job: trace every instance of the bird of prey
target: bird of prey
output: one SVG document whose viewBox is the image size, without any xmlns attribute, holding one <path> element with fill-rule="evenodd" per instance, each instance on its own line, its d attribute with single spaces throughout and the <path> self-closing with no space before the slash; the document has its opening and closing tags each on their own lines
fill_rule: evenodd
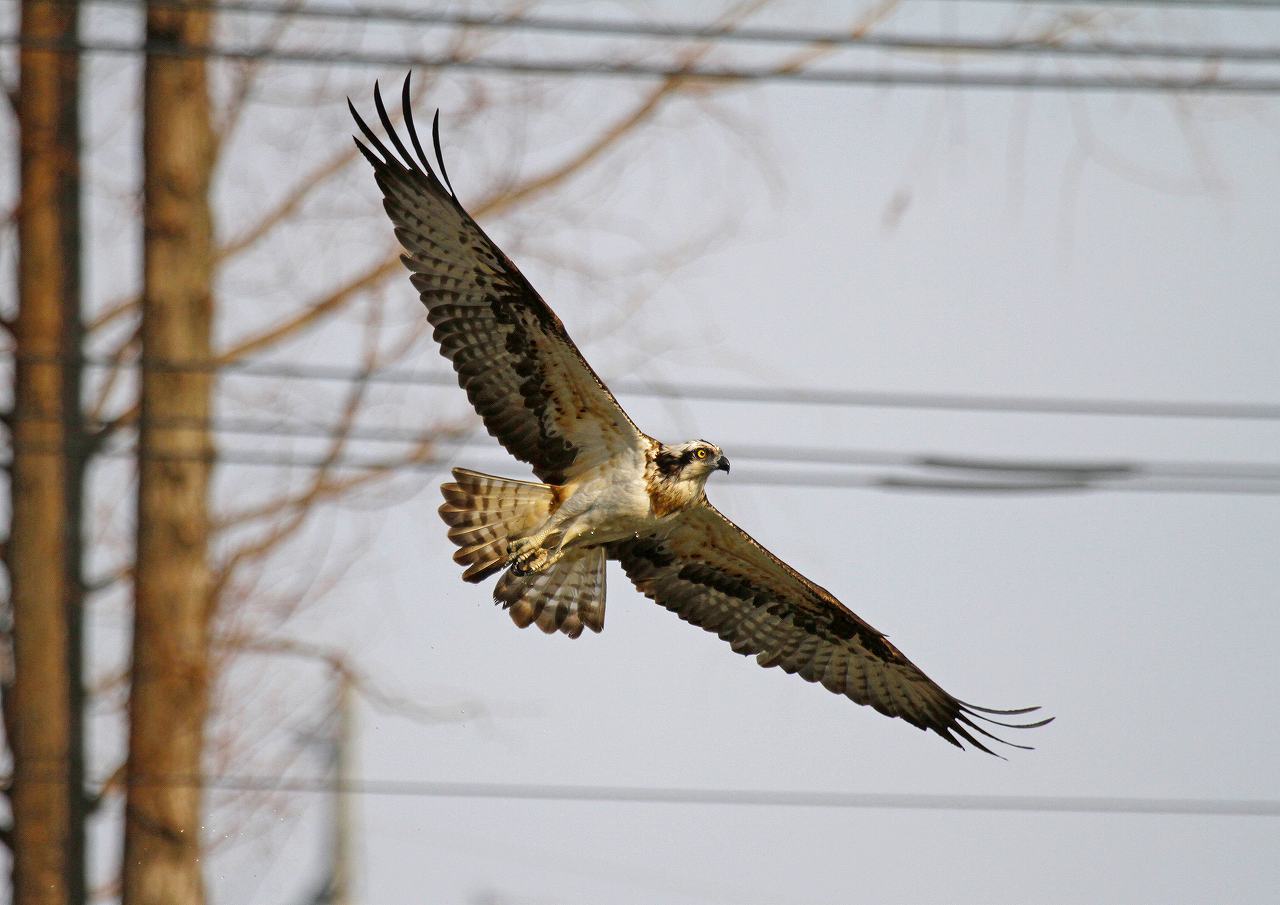
<svg viewBox="0 0 1280 905">
<path fill-rule="evenodd" d="M 501 571 L 493 596 L 517 624 L 576 637 L 586 628 L 599 633 L 604 625 L 606 560 L 617 560 L 640 592 L 687 621 L 716 634 L 740 654 L 755 656 L 761 666 L 775 666 L 964 747 L 961 740 L 992 754 L 983 739 L 1003 742 L 981 724 L 1030 729 L 1048 722 L 1001 722 L 994 717 L 1027 714 L 1039 708 L 996 710 L 965 703 L 941 688 L 878 631 L 829 593 L 762 546 L 708 502 L 704 486 L 714 472 L 730 472 L 730 462 L 720 447 L 703 439 L 668 445 L 640 431 L 581 354 L 562 323 L 518 269 L 461 206 L 445 169 L 440 148 L 438 111 L 433 126 L 434 167 L 414 127 L 407 77 L 401 103 L 411 151 L 391 122 L 378 88 L 373 98 L 389 147 L 348 104 L 366 141 L 355 143 L 372 166 L 407 267 L 440 347 L 487 429 L 514 457 L 530 465 L 539 482 L 514 480 L 457 468 L 443 491 L 442 515 L 465 581 L 477 583 Z"/>
</svg>

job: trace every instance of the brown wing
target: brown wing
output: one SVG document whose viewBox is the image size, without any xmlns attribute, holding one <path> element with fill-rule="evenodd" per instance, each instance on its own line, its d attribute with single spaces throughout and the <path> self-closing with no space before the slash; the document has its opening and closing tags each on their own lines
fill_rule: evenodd
<svg viewBox="0 0 1280 905">
<path fill-rule="evenodd" d="M 1011 728 L 1030 728 L 1048 723 L 1049 719 L 1027 724 L 1002 723 L 983 714 L 1025 714 L 1039 709 L 993 710 L 964 703 L 943 690 L 875 629 L 825 591 L 777 558 L 709 504 L 685 510 L 657 533 L 615 543 L 609 549 L 641 592 L 687 621 L 717 634 L 742 655 L 755 655 L 761 666 L 778 666 L 891 717 L 899 717 L 920 728 L 933 731 L 959 748 L 957 736 L 987 753 L 993 753 L 973 733 L 1008 744 L 974 722 L 980 720 Z"/>
<path fill-rule="evenodd" d="M 350 107 L 361 130 L 376 154 L 357 138 L 356 144 L 372 165 L 397 237 L 406 251 L 402 258 L 426 308 L 443 355 L 452 362 L 460 383 L 488 429 L 512 455 L 531 464 L 539 479 L 556 485 L 626 449 L 643 449 L 644 438 L 579 352 L 560 321 L 514 265 L 464 210 L 452 192 L 440 155 L 437 117 L 433 140 L 442 182 L 429 164 L 414 127 L 406 77 L 403 94 L 404 117 L 417 160 L 406 148 L 389 120 L 378 88 L 374 90 L 378 115 L 395 151 L 389 149 Z"/>
</svg>

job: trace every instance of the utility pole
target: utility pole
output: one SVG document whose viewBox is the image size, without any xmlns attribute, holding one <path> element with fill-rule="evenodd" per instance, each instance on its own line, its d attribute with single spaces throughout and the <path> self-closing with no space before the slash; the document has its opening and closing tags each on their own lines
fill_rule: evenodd
<svg viewBox="0 0 1280 905">
<path fill-rule="evenodd" d="M 335 709 L 337 718 L 333 768 L 331 849 L 332 873 L 330 905 L 352 905 L 351 892 L 351 860 L 352 820 L 351 797 L 349 793 L 352 771 L 354 731 L 353 699 L 350 676 L 346 670 L 339 669 L 336 676 Z"/>
<path fill-rule="evenodd" d="M 40 44 L 73 45 L 78 39 L 78 5 L 68 0 L 24 0 L 21 9 L 21 37 L 17 107 L 20 131 L 21 192 L 19 209 L 18 312 L 12 327 L 16 347 L 15 400 L 10 422 L 13 450 L 10 480 L 12 506 L 11 533 L 4 548 L 10 588 L 13 673 L 3 694 L 4 723 L 14 763 L 9 800 L 14 825 L 6 835 L 12 851 L 13 905 L 79 905 L 85 899 L 85 861 L 81 670 L 80 500 L 83 471 L 79 361 L 81 340 L 79 58 L 72 48 Z"/>
<path fill-rule="evenodd" d="M 325 860 L 328 868 L 315 890 L 306 901 L 306 905 L 351 905 L 353 820 L 349 792 L 352 773 L 354 730 L 353 681 L 341 658 L 331 661 L 333 681 L 333 704 L 319 733 L 308 736 L 309 740 L 323 745 L 326 772 L 329 778 L 328 849 Z"/>
</svg>

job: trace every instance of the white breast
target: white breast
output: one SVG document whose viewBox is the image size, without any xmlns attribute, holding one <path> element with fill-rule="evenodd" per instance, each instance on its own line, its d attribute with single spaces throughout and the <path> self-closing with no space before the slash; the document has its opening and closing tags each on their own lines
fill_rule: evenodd
<svg viewBox="0 0 1280 905">
<path fill-rule="evenodd" d="M 565 486 L 568 493 L 560 512 L 565 518 L 565 536 L 568 544 L 601 543 L 621 539 L 651 527 L 654 521 L 645 482 L 645 463 L 643 454 L 630 452 L 580 476 Z"/>
</svg>

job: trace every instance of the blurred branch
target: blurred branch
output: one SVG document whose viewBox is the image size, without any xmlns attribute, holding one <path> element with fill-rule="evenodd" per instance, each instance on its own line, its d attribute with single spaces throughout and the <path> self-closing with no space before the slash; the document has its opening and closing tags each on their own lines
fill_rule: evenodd
<svg viewBox="0 0 1280 905">
<path fill-rule="evenodd" d="M 301 179 L 282 201 L 236 237 L 216 248 L 213 257 L 214 266 L 219 266 L 257 244 L 283 223 L 291 219 L 316 189 L 344 170 L 358 155 L 353 144 L 322 163 Z M 215 154 L 219 152 L 245 109 L 261 60 L 252 60 L 245 65 L 223 116 L 223 127 L 217 131 Z M 140 296 L 134 294 L 110 304 L 86 325 L 86 332 L 92 333 L 136 311 L 141 302 Z M 464 30 L 456 33 L 449 51 L 460 59 L 465 59 L 468 52 L 468 32 Z M 330 309 L 326 307 L 315 311 L 295 326 L 284 325 L 283 337 L 307 325 Z M 283 15 L 274 25 L 270 45 L 275 46 L 291 19 Z M 357 279 L 353 284 L 352 293 L 368 287 L 369 283 Z M 393 270 L 392 265 L 369 278 L 374 282 Z M 290 0 L 287 11 L 294 12 L 302 5 L 298 0 Z"/>
<path fill-rule="evenodd" d="M 99 594 L 114 586 L 118 583 L 130 579 L 134 574 L 134 565 L 131 561 L 85 583 L 84 590 L 86 594 Z"/>
<path fill-rule="evenodd" d="M 328 485 L 333 463 L 339 459 L 347 445 L 351 429 L 359 413 L 369 385 L 367 375 L 378 367 L 377 334 L 380 325 L 379 306 L 371 306 L 369 319 L 366 324 L 366 345 L 364 375 L 353 383 L 341 416 L 335 427 L 327 452 L 320 466 L 312 477 L 308 490 L 297 498 L 296 505 L 288 508 L 287 516 L 263 535 L 239 547 L 220 565 L 214 579 L 211 606 L 221 598 L 223 590 L 237 569 L 242 565 L 262 558 L 295 534 L 301 528 L 323 489 Z"/>
<path fill-rule="evenodd" d="M 398 472 L 400 467 L 425 462 L 432 458 L 440 441 L 458 438 L 471 430 L 471 422 L 469 418 L 465 423 L 458 425 L 432 426 L 424 429 L 408 452 L 399 459 L 385 467 L 343 476 L 330 473 L 317 476 L 305 490 L 296 494 L 284 494 L 260 504 L 222 516 L 216 523 L 216 530 L 220 531 L 303 509 L 336 498 Z M 424 331 L 428 321 L 424 319 L 417 322 L 414 328 L 407 331 L 396 347 L 381 357 L 379 368 L 389 367 L 402 360 L 414 346 Z M 338 425 L 342 431 L 349 433 L 356 418 L 355 412 Z M 366 372 L 366 381 L 376 374 L 377 370 Z M 329 456 L 325 461 L 332 462 L 335 457 Z"/>
<path fill-rule="evenodd" d="M 663 102 L 692 84 L 684 72 L 668 76 L 648 91 L 632 108 L 577 151 L 543 173 L 480 201 L 470 211 L 477 218 L 507 211 L 558 186 L 588 167 L 653 116 Z M 301 311 L 232 346 L 219 356 L 219 364 L 231 363 L 270 347 L 340 311 L 360 293 L 374 287 L 400 268 L 398 247 L 330 293 L 306 305 Z M 353 149 L 337 154 L 318 166 L 287 195 L 284 200 L 251 227 L 216 252 L 219 261 L 243 252 L 294 215 L 316 186 L 342 171 L 356 157 Z M 802 51 L 779 65 L 779 71 L 788 72 L 802 68 L 835 48 L 824 43 Z M 884 0 L 851 29 L 853 34 L 863 34 L 891 13 L 900 0 Z M 90 323 L 90 330 L 99 328 L 137 306 L 137 298 L 116 303 Z M 766 0 L 755 0 L 734 9 L 716 24 L 721 27 L 731 27 L 764 5 Z M 683 52 L 678 59 L 681 69 L 692 69 L 715 45 L 706 41 Z M 719 86 L 703 86 L 703 91 L 727 86 Z"/>
<path fill-rule="evenodd" d="M 433 427 L 424 430 L 419 440 L 401 457 L 378 468 L 356 474 L 336 474 L 333 467 L 339 461 L 351 438 L 351 432 L 365 403 L 369 376 L 404 357 L 424 332 L 426 320 L 419 321 L 389 352 L 379 353 L 381 305 L 371 305 L 366 331 L 364 378 L 355 383 L 333 432 L 328 451 L 303 491 L 296 494 L 285 494 L 219 520 L 216 531 L 273 518 L 281 520 L 259 537 L 236 550 L 218 571 L 216 600 L 232 580 L 237 569 L 248 563 L 260 561 L 298 533 L 317 506 L 399 474 L 404 467 L 428 461 L 435 457 L 440 439 L 458 436 L 464 429 L 456 427 Z"/>
<path fill-rule="evenodd" d="M 840 48 L 836 44 L 826 43 L 814 43 L 809 47 L 792 55 L 775 70 L 782 75 L 798 72 L 825 56 Z M 856 21 L 847 32 L 849 36 L 855 38 L 861 37 L 893 13 L 900 4 L 900 0 L 881 0 Z"/>
<path fill-rule="evenodd" d="M 341 172 L 359 156 L 355 146 L 351 143 L 306 174 L 285 196 L 277 205 L 244 230 L 235 238 L 222 245 L 215 253 L 215 261 L 221 263 L 240 254 L 263 239 L 282 223 L 292 218 L 306 200 L 319 187 Z M 470 47 L 470 33 L 466 29 L 455 32 L 448 49 L 451 58 L 465 59 L 474 53 L 475 48 Z M 397 110 L 392 113 L 393 122 L 399 122 L 402 113 Z M 427 88 L 438 73 L 430 73 Z M 299 5 L 295 0 L 290 9 L 297 9 Z"/>
<path fill-rule="evenodd" d="M 352 303 L 361 292 L 373 288 L 401 266 L 398 251 L 385 257 L 325 296 L 310 303 L 301 311 L 246 339 L 240 341 L 218 355 L 214 361 L 219 365 L 227 365 L 275 345 Z"/>
<path fill-rule="evenodd" d="M 363 699 L 379 710 L 407 717 L 416 721 L 431 724 L 456 721 L 454 713 L 459 705 L 436 708 L 424 706 L 411 697 L 391 692 L 381 687 L 366 673 L 352 665 L 347 653 L 328 646 L 290 638 L 274 637 L 265 638 L 246 635 L 228 635 L 218 639 L 219 644 L 237 651 L 272 655 L 297 657 L 324 663 L 337 674 L 345 678 Z M 476 702 L 466 704 L 468 719 L 483 715 L 486 709 Z"/>
<path fill-rule="evenodd" d="M 101 423 L 101 426 L 90 436 L 90 446 L 98 447 L 118 431 L 137 422 L 141 412 L 141 404 L 136 399 L 129 407 L 114 417 Z"/>
<path fill-rule="evenodd" d="M 437 448 L 442 439 L 449 440 L 470 432 L 472 426 L 469 422 L 462 426 L 432 427 L 424 430 L 421 437 L 408 452 L 401 456 L 357 473 L 334 477 L 331 472 L 321 480 L 314 479 L 305 490 L 295 495 L 282 496 L 262 504 L 235 512 L 222 519 L 219 525 L 223 530 L 269 518 L 293 513 L 347 494 L 398 474 L 404 468 L 429 462 L 437 457 Z"/>
<path fill-rule="evenodd" d="M 216 161 L 220 156 L 222 148 L 234 132 L 245 110 L 265 58 L 240 61 L 228 101 L 214 130 L 213 154 Z M 293 21 L 293 14 L 302 4 L 301 0 L 285 0 L 272 18 L 269 30 L 261 46 L 268 50 L 274 50 Z"/>
<path fill-rule="evenodd" d="M 86 333 L 92 333 L 137 310 L 141 302 L 140 295 L 134 294 L 128 297 L 111 302 L 98 314 L 86 323 L 85 327 Z"/>
<path fill-rule="evenodd" d="M 279 204 L 242 232 L 238 236 L 219 247 L 215 253 L 215 262 L 220 264 L 253 246 L 263 239 L 279 225 L 292 217 L 306 200 L 320 186 L 344 170 L 356 157 L 358 152 L 353 145 L 320 164 L 300 180 L 286 195 Z"/>
<path fill-rule="evenodd" d="M 561 184 L 580 172 L 650 118 L 663 102 L 689 83 L 683 73 L 666 78 L 648 92 L 630 110 L 583 147 L 541 175 L 533 177 L 518 186 L 497 192 L 473 207 L 470 212 L 476 218 L 509 210 Z M 399 247 L 333 292 L 307 306 L 300 312 L 247 339 L 241 341 L 220 355 L 219 363 L 229 363 L 269 347 L 341 310 L 359 293 L 375 286 L 399 269 Z M 680 54 L 680 68 L 691 68 L 713 48 L 713 43 L 705 42 Z M 764 5 L 766 0 L 755 0 L 737 8 L 717 24 L 732 25 Z M 336 159 L 321 167 L 321 173 L 331 165 L 336 171 L 342 167 Z M 279 209 L 268 220 L 278 216 L 277 222 L 287 214 Z M 293 210 L 301 202 L 300 198 L 293 202 Z M 346 152 L 345 159 L 352 159 L 352 152 Z"/>
<path fill-rule="evenodd" d="M 98 790 L 87 799 L 87 809 L 90 814 L 97 812 L 109 797 L 120 794 L 124 790 L 127 771 L 127 763 L 122 762 L 114 769 L 102 783 Z"/>
<path fill-rule="evenodd" d="M 107 362 L 106 373 L 96 390 L 95 397 L 85 410 L 85 420 L 92 422 L 100 420 L 103 411 L 124 370 L 125 361 L 131 352 L 137 349 L 140 341 L 141 325 L 139 324 L 106 356 Z"/>
</svg>

